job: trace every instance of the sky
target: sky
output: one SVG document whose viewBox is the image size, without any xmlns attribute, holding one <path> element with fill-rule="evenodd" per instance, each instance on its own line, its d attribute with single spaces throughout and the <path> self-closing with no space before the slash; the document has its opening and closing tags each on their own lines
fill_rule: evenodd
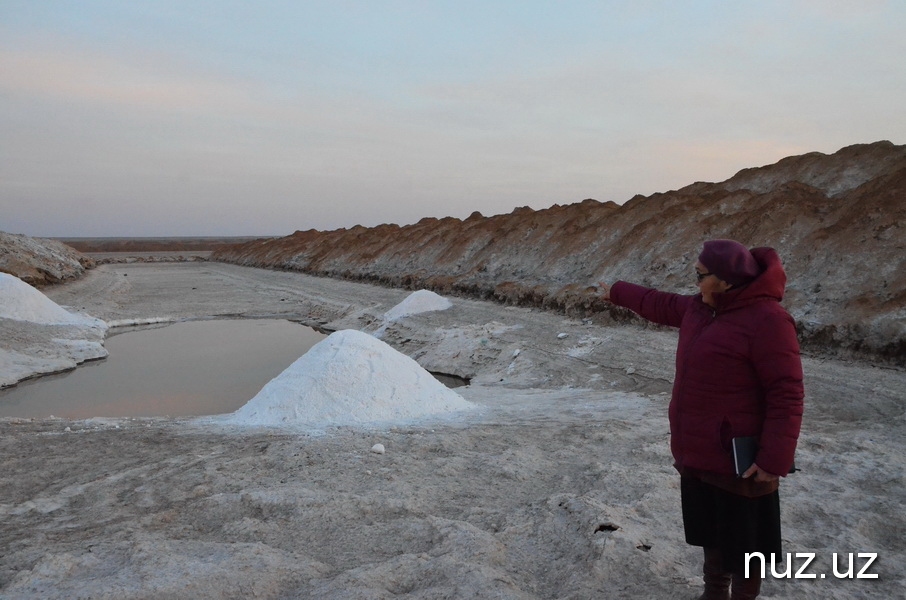
<svg viewBox="0 0 906 600">
<path fill-rule="evenodd" d="M 0 0 L 0 231 L 45 237 L 286 235 L 299 230 L 414 223 L 424 217 L 466 217 L 476 210 L 489 217 L 526 206 L 536 209 L 593 199 L 623 203 L 637 194 L 664 192 L 698 181 L 723 181 L 742 169 L 813 151 L 832 153 L 847 145 L 885 140 L 906 144 L 906 2 L 899 0 L 660 1 L 648 0 L 547 1 L 145 0 Z"/>
</svg>

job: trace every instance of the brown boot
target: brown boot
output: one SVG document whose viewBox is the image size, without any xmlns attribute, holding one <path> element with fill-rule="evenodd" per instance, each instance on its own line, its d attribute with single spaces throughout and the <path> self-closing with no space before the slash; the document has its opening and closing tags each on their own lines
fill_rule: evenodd
<svg viewBox="0 0 906 600">
<path fill-rule="evenodd" d="M 700 596 L 699 600 L 729 600 L 729 593 L 732 575 L 724 570 L 722 554 L 719 549 L 711 548 L 704 548 L 703 578 L 704 582 L 704 593 Z"/>
<path fill-rule="evenodd" d="M 758 576 L 746 578 L 738 574 L 732 574 L 732 600 L 753 600 L 759 595 L 762 579 Z"/>
</svg>

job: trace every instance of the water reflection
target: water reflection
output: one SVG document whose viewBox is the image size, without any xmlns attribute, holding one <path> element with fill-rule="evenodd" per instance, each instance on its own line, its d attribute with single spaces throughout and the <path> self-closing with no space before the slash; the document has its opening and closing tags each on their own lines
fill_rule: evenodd
<svg viewBox="0 0 906 600">
<path fill-rule="evenodd" d="M 283 320 L 212 320 L 177 323 L 163 327 L 145 328 L 112 335 L 104 343 L 110 354 L 107 359 L 85 364 L 68 373 L 39 378 L 0 392 L 0 416 L 45 418 L 51 415 L 67 418 L 181 416 L 224 414 L 238 409 L 256 394 L 262 387 L 325 336 L 309 327 Z"/>
</svg>

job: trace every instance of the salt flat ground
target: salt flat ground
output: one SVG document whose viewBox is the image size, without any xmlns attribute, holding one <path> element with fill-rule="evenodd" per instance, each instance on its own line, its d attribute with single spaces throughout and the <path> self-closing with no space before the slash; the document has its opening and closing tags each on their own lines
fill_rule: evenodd
<svg viewBox="0 0 906 600">
<path fill-rule="evenodd" d="M 683 544 L 677 476 L 670 465 L 666 416 L 676 334 L 452 297 L 453 308 L 383 323 L 383 313 L 408 297 L 408 291 L 216 263 L 102 265 L 77 282 L 44 290 L 54 301 L 109 321 L 227 317 L 285 317 L 334 329 L 383 330 L 383 339 L 427 368 L 472 378 L 472 385 L 456 390 L 480 408 L 466 414 L 383 427 L 277 430 L 219 426 L 195 419 L 0 420 L 0 598 L 570 598 L 696 598 L 700 583 L 700 550 Z M 794 572 L 815 556 L 799 578 L 768 579 L 763 598 L 904 598 L 906 498 L 904 483 L 906 372 L 854 362 L 806 357 L 807 412 L 796 460 L 802 470 L 781 483 L 785 552 L 793 553 Z M 855 553 L 878 554 L 866 571 L 878 579 L 855 578 L 865 561 Z M 838 571 L 846 572 L 853 552 L 853 577 L 838 578 L 832 569 L 835 552 Z M 385 445 L 384 455 L 369 451 L 376 442 Z"/>
</svg>

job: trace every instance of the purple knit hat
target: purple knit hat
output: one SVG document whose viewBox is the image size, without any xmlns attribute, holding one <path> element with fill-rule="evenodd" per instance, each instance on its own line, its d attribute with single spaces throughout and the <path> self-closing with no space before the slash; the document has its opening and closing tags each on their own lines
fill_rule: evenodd
<svg viewBox="0 0 906 600">
<path fill-rule="evenodd" d="M 739 286 L 749 283 L 761 273 L 759 265 L 749 250 L 738 242 L 731 240 L 711 240 L 705 242 L 698 260 L 712 273 L 722 280 L 734 286 Z"/>
</svg>

